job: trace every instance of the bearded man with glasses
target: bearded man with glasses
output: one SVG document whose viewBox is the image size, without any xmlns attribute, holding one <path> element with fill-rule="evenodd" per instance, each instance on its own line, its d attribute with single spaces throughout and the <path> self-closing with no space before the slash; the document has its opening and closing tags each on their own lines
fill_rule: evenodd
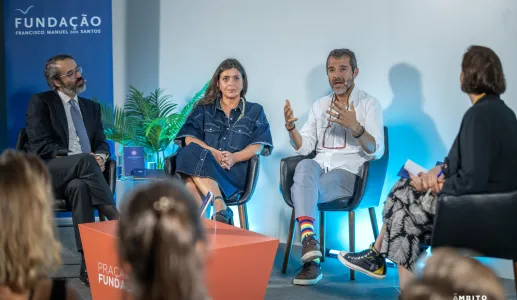
<svg viewBox="0 0 517 300">
<path fill-rule="evenodd" d="M 110 220 L 119 219 L 119 214 L 115 206 L 111 190 L 103 174 L 105 163 L 111 153 L 102 126 L 100 105 L 90 100 L 77 96 L 86 89 L 86 82 L 82 76 L 82 70 L 70 55 L 60 54 L 47 60 L 44 71 L 46 81 L 51 90 L 33 95 L 29 102 L 26 114 L 27 151 L 37 154 L 46 164 L 52 178 L 53 190 L 56 198 L 66 200 L 71 208 L 77 248 L 83 257 L 80 272 L 80 279 L 89 287 L 88 278 L 83 253 L 78 224 L 95 222 L 94 211 L 95 207 Z"/>
<path fill-rule="evenodd" d="M 381 158 L 384 153 L 384 135 L 382 109 L 377 99 L 356 87 L 354 81 L 359 73 L 354 52 L 348 49 L 336 49 L 331 51 L 327 58 L 326 69 L 329 83 L 333 90 L 331 94 L 321 98 L 314 103 L 309 113 L 307 121 L 299 132 L 294 124 L 298 119 L 294 114 L 288 99 L 284 107 L 285 126 L 289 134 L 291 143 L 298 154 L 303 155 L 316 154 L 314 158 L 302 160 L 296 167 L 291 190 L 291 195 L 297 220 L 299 224 L 302 237 L 302 261 L 304 265 L 293 281 L 296 285 L 311 285 L 317 283 L 322 277 L 320 264 L 321 250 L 314 233 L 314 218 L 317 212 L 317 204 L 332 201 L 339 198 L 353 195 L 356 179 L 365 161 Z"/>
</svg>

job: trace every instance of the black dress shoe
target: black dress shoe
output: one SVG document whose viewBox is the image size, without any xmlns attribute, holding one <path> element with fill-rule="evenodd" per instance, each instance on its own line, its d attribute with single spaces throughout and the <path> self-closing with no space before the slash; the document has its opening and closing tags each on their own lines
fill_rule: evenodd
<svg viewBox="0 0 517 300">
<path fill-rule="evenodd" d="M 88 287 L 90 287 L 88 276 L 88 273 L 86 267 L 84 259 L 81 264 L 80 273 L 79 279 Z"/>
<path fill-rule="evenodd" d="M 225 223 L 230 225 L 234 225 L 233 220 L 233 212 L 228 206 L 226 210 L 221 210 L 215 213 L 216 214 L 212 216 L 212 219 L 214 219 L 219 222 Z"/>
</svg>

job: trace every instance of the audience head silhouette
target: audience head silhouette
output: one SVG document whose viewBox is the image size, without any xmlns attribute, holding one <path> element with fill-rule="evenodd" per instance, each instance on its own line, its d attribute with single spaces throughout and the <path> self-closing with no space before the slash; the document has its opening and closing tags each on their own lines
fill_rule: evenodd
<svg viewBox="0 0 517 300">
<path fill-rule="evenodd" d="M 136 190 L 122 205 L 119 232 L 119 249 L 121 261 L 132 280 L 131 290 L 137 299 L 171 299 L 184 300 L 205 299 L 203 263 L 203 248 L 205 236 L 195 201 L 185 189 L 179 183 L 169 180 L 163 180 L 146 185 Z"/>
<path fill-rule="evenodd" d="M 459 255 L 456 249 L 444 248 L 440 248 L 433 251 L 432 255 L 427 261 L 421 276 L 410 282 L 402 292 L 399 299 L 404 300 L 424 300 L 429 299 L 438 300 L 461 299 L 460 296 L 478 296 L 483 299 L 498 300 L 506 299 L 504 290 L 498 279 L 492 270 L 473 258 L 466 256 Z"/>
<path fill-rule="evenodd" d="M 52 207 L 53 199 L 50 182 L 50 178 L 45 165 L 37 156 L 25 154 L 7 149 L 0 157 L 0 288 L 8 288 L 11 294 L 24 293 L 34 289 L 39 281 L 46 277 L 60 265 L 60 244 L 56 239 L 56 233 L 54 224 Z M 2 295 L 0 291 L 0 298 L 4 299 Z"/>
</svg>

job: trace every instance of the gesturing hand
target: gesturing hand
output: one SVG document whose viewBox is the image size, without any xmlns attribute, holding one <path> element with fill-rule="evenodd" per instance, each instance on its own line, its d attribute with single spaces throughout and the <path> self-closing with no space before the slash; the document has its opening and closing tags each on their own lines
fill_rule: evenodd
<svg viewBox="0 0 517 300">
<path fill-rule="evenodd" d="M 294 117 L 293 111 L 291 108 L 289 100 L 286 100 L 284 108 L 285 127 L 286 126 L 288 130 L 289 129 L 294 128 L 292 127 L 296 124 L 293 124 L 299 119 Z"/>
<path fill-rule="evenodd" d="M 350 104 L 350 110 L 347 110 L 344 104 L 335 101 L 330 105 L 330 109 L 326 111 L 331 117 L 328 118 L 328 121 L 342 125 L 344 127 L 353 131 L 356 131 L 360 125 L 358 121 L 357 121 L 355 108 L 353 104 L 354 103 Z"/>
</svg>

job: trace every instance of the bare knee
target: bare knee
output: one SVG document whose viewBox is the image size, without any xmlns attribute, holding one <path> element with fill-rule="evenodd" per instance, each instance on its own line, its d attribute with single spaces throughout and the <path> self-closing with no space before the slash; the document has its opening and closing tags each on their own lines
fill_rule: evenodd
<svg viewBox="0 0 517 300">
<path fill-rule="evenodd" d="M 195 196 L 197 196 L 199 193 L 198 189 L 195 183 L 191 177 L 187 177 L 185 180 L 185 186 L 187 190 Z"/>
<path fill-rule="evenodd" d="M 197 186 L 195 184 L 191 177 L 187 177 L 185 180 L 185 184 L 188 189 L 190 189 Z"/>
</svg>

